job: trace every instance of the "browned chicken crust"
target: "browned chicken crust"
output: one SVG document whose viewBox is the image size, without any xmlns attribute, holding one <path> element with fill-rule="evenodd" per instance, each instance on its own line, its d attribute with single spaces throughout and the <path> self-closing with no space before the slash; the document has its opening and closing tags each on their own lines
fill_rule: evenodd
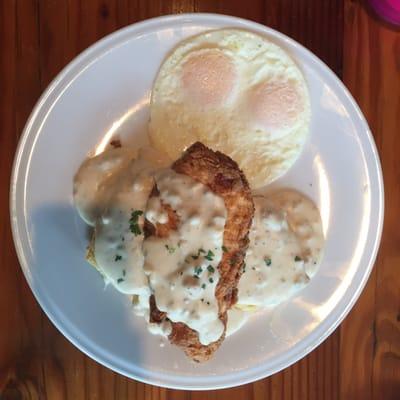
<svg viewBox="0 0 400 400">
<path fill-rule="evenodd" d="M 227 216 L 224 230 L 223 245 L 226 250 L 218 267 L 220 275 L 215 294 L 218 302 L 220 319 L 224 324 L 226 331 L 227 311 L 237 300 L 237 286 L 243 270 L 244 259 L 248 243 L 248 235 L 254 212 L 254 206 L 248 182 L 244 175 L 235 162 L 227 156 L 219 152 L 215 152 L 198 142 L 188 148 L 181 158 L 172 165 L 172 169 L 178 173 L 182 173 L 207 186 L 216 194 L 223 198 L 227 212 Z M 182 348 L 188 357 L 198 362 L 203 362 L 208 360 L 218 348 L 224 339 L 225 331 L 219 340 L 206 346 L 200 343 L 198 333 L 182 323 L 172 323 L 172 331 L 169 337 L 170 342 Z M 176 215 L 170 206 L 166 205 L 170 219 L 166 224 L 148 227 L 148 233 L 165 237 L 169 229 L 176 229 L 177 224 Z M 157 309 L 155 297 L 153 295 L 150 300 L 150 318 L 152 322 L 159 322 L 168 317 Z"/>
</svg>

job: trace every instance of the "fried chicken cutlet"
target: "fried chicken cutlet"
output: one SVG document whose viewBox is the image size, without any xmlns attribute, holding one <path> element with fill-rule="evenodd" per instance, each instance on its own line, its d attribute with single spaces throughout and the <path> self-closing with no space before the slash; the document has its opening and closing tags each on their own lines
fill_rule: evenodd
<svg viewBox="0 0 400 400">
<path fill-rule="evenodd" d="M 248 236 L 254 212 L 254 206 L 249 186 L 246 178 L 235 162 L 224 154 L 212 151 L 201 143 L 197 142 L 188 148 L 181 158 L 172 165 L 172 169 L 177 173 L 184 174 L 205 185 L 213 192 L 223 199 L 227 213 L 223 238 L 223 245 L 226 250 L 223 255 L 218 267 L 220 278 L 216 287 L 215 294 L 218 303 L 219 317 L 225 327 L 224 332 L 218 340 L 208 345 L 201 344 L 197 332 L 183 323 L 171 321 L 172 331 L 169 336 L 170 342 L 182 348 L 188 357 L 197 362 L 207 361 L 218 348 L 224 339 L 227 321 L 227 311 L 237 302 L 237 286 L 243 270 L 244 259 L 248 243 Z M 166 224 L 158 224 L 154 226 L 147 222 L 146 225 L 148 234 L 163 236 L 168 235 L 168 229 L 174 229 L 177 222 L 172 209 L 167 205 L 163 205 L 168 208 L 169 220 Z M 167 318 L 166 314 L 157 309 L 156 300 L 153 294 L 150 299 L 150 321 L 160 323 Z M 156 189 L 152 195 L 157 195 Z"/>
<path fill-rule="evenodd" d="M 172 169 L 178 173 L 186 175 L 207 186 L 210 190 L 223 199 L 227 213 L 224 229 L 223 240 L 223 245 L 226 250 L 218 266 L 220 277 L 214 293 L 218 303 L 219 317 L 225 327 L 224 332 L 218 340 L 207 345 L 203 345 L 199 339 L 198 332 L 181 322 L 171 322 L 172 330 L 168 337 L 171 343 L 181 347 L 189 358 L 197 362 L 204 362 L 211 358 L 224 339 L 227 321 L 227 310 L 237 302 L 237 287 L 243 268 L 244 259 L 248 243 L 248 235 L 254 212 L 254 207 L 250 189 L 245 177 L 233 160 L 221 153 L 213 151 L 202 144 L 198 142 L 187 149 L 183 156 L 172 165 Z M 161 204 L 168 216 L 168 221 L 163 224 L 158 223 L 154 225 L 145 219 L 144 229 L 145 237 L 153 236 L 166 237 L 179 226 L 179 217 L 169 204 Z M 150 322 L 161 323 L 169 317 L 157 308 L 155 296 L 153 295 L 149 298 L 150 316 Z M 86 255 L 88 261 L 101 272 L 97 265 L 94 252 L 95 235 L 93 233 Z M 150 197 L 159 195 L 158 189 L 155 185 Z"/>
</svg>

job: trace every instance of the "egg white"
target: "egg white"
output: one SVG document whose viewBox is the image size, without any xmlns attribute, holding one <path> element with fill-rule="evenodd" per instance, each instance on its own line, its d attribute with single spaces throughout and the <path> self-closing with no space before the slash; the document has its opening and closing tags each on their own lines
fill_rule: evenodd
<svg viewBox="0 0 400 400">
<path fill-rule="evenodd" d="M 309 132 L 310 110 L 308 90 L 302 73 L 287 53 L 277 45 L 254 33 L 237 29 L 224 29 L 202 33 L 183 41 L 171 52 L 162 65 L 155 81 L 152 93 L 149 132 L 152 143 L 157 149 L 167 153 L 173 159 L 177 159 L 184 149 L 199 140 L 213 149 L 218 150 L 232 157 L 243 170 L 253 190 L 273 181 L 288 170 L 300 154 Z"/>
</svg>

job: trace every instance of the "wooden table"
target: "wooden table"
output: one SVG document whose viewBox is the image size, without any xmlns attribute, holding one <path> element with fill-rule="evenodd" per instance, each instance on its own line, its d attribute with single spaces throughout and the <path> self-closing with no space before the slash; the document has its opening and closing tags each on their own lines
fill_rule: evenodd
<svg viewBox="0 0 400 400">
<path fill-rule="evenodd" d="M 44 399 L 55 400 L 106 399 L 230 399 L 400 399 L 400 51 L 400 33 L 390 29 L 366 10 L 361 1 L 347 0 L 118 0 L 0 0 L 0 202 L 0 399 Z M 36 303 L 19 267 L 10 231 L 8 204 L 10 171 L 17 142 L 30 111 L 41 93 L 58 72 L 76 55 L 103 36 L 133 22 L 160 15 L 195 11 L 224 13 L 251 19 L 277 29 L 299 41 L 325 61 L 345 83 L 359 103 L 372 129 L 382 161 L 386 190 L 386 215 L 382 243 L 377 262 L 365 289 L 353 310 L 341 325 L 321 346 L 295 365 L 267 379 L 234 389 L 202 393 L 167 390 L 135 382 L 110 371 L 88 358 L 67 341 L 52 325 Z"/>
</svg>

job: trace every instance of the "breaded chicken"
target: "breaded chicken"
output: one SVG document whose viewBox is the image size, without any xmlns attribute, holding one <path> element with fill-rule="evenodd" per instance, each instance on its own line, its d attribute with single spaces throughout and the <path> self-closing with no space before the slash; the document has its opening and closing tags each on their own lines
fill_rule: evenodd
<svg viewBox="0 0 400 400">
<path fill-rule="evenodd" d="M 188 357 L 197 362 L 204 362 L 211 358 L 213 354 L 224 340 L 227 320 L 227 311 L 237 302 L 237 286 L 243 270 L 244 259 L 248 244 L 248 236 L 254 212 L 254 205 L 249 186 L 245 176 L 234 161 L 222 153 L 213 151 L 202 144 L 198 142 L 188 148 L 181 158 L 172 165 L 172 169 L 179 173 L 184 174 L 207 186 L 224 200 L 227 214 L 224 230 L 223 245 L 226 249 L 218 266 L 220 277 L 215 293 L 219 309 L 219 318 L 225 326 L 224 332 L 218 340 L 206 346 L 200 343 L 198 333 L 183 323 L 171 322 L 172 331 L 169 337 L 170 342 L 182 348 Z M 176 230 L 179 223 L 179 217 L 169 204 L 163 204 L 163 208 L 167 211 L 168 217 L 167 223 L 154 225 L 145 219 L 144 232 L 146 237 L 153 235 L 166 238 L 172 230 Z M 153 294 L 150 298 L 150 322 L 160 323 L 167 318 L 166 313 L 158 310 L 155 298 Z M 94 255 L 94 234 L 88 248 L 86 257 L 93 266 L 97 267 Z M 155 186 L 150 196 L 158 196 L 158 191 Z"/>
<path fill-rule="evenodd" d="M 222 153 L 213 151 L 202 144 L 198 142 L 188 148 L 181 158 L 172 165 L 173 171 L 189 176 L 193 179 L 207 186 L 224 200 L 227 213 L 223 239 L 223 246 L 228 250 L 223 253 L 222 259 L 218 267 L 220 278 L 216 288 L 215 295 L 218 302 L 219 316 L 225 327 L 224 333 L 219 340 L 206 346 L 201 344 L 197 332 L 182 323 L 172 323 L 172 331 L 169 337 L 170 342 L 182 348 L 188 357 L 198 362 L 207 361 L 218 348 L 224 339 L 227 320 L 227 310 L 237 302 L 237 287 L 243 268 L 244 259 L 248 243 L 248 235 L 254 212 L 254 206 L 249 186 L 245 176 L 234 161 Z M 165 225 L 151 227 L 151 234 L 162 236 L 168 235 L 168 229 L 175 229 L 177 222 L 172 216 L 173 211 L 170 207 L 168 211 L 170 219 Z M 157 308 L 155 299 L 153 295 L 150 300 L 150 321 L 160 323 L 167 317 L 165 313 L 160 312 Z"/>
</svg>

